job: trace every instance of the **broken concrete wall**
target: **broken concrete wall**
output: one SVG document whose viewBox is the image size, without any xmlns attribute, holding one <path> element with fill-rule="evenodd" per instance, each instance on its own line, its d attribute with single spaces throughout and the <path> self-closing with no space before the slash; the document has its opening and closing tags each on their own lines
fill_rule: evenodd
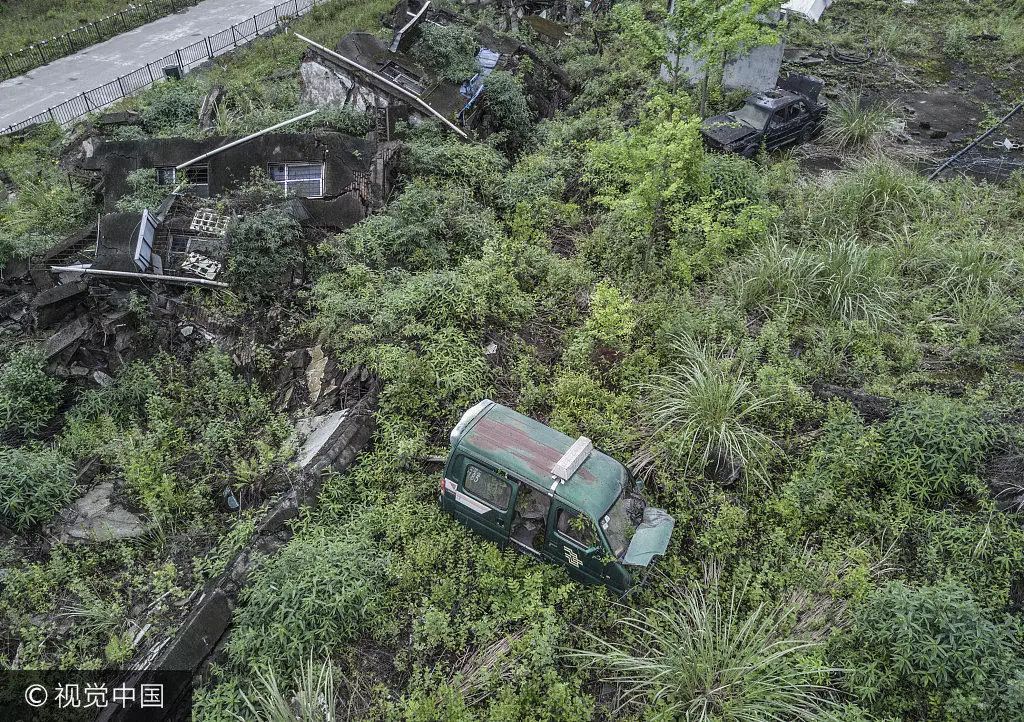
<svg viewBox="0 0 1024 722">
<path fill-rule="evenodd" d="M 342 472 L 351 465 L 357 456 L 369 443 L 375 429 L 374 414 L 377 402 L 376 387 L 352 408 L 338 413 L 342 416 L 340 423 L 331 425 L 330 433 L 301 472 L 297 483 L 266 515 L 249 544 L 231 561 L 223 574 L 208 584 L 201 597 L 175 635 L 134 660 L 133 669 L 154 670 L 182 670 L 200 675 L 223 648 L 230 630 L 234 606 L 241 590 L 261 556 L 274 553 L 291 538 L 288 522 L 296 518 L 301 507 L 315 503 L 322 485 L 322 471 L 328 467 Z M 155 721 L 173 719 L 174 703 L 190 690 L 184 685 L 176 690 L 165 690 L 165 699 L 170 704 L 148 719 Z M 110 706 L 97 718 L 98 722 L 123 721 L 130 719 L 130 712 Z M 129 679 L 134 687 L 147 680 L 147 671 L 132 672 Z"/>
<path fill-rule="evenodd" d="M 785 47 L 781 40 L 778 44 L 761 46 L 755 48 L 726 64 L 723 70 L 723 86 L 728 90 L 744 90 L 752 92 L 767 90 L 775 87 L 779 76 Z M 662 67 L 661 76 L 667 82 L 672 82 L 676 72 L 682 78 L 694 84 L 703 81 L 705 62 L 690 56 L 679 58 L 674 52 L 669 52 L 666 63 Z"/>
<path fill-rule="evenodd" d="M 208 166 L 208 190 L 194 186 L 193 190 L 201 194 L 213 196 L 238 188 L 247 182 L 254 167 L 267 172 L 269 164 L 285 162 L 324 162 L 324 197 L 308 203 L 308 207 L 316 220 L 335 228 L 345 228 L 359 221 L 381 202 L 388 189 L 374 183 L 382 179 L 373 174 L 378 147 L 374 142 L 338 133 L 278 133 L 265 135 L 219 153 L 198 164 Z M 80 164 L 83 168 L 100 172 L 103 176 L 104 206 L 111 211 L 119 199 L 128 193 L 127 176 L 137 169 L 175 166 L 229 143 L 233 138 L 216 137 L 207 139 L 160 138 L 103 142 Z"/>
</svg>

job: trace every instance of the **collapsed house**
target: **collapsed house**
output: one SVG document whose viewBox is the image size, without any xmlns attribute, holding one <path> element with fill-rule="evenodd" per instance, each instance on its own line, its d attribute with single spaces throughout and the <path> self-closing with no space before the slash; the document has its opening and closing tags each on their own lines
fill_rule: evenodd
<svg viewBox="0 0 1024 722">
<path fill-rule="evenodd" d="M 343 37 L 333 50 L 301 37 L 311 45 L 302 58 L 300 69 L 303 101 L 314 106 L 340 105 L 375 115 L 377 140 L 391 140 L 396 122 L 404 121 L 414 125 L 434 119 L 463 139 L 468 137 L 466 131 L 481 127 L 488 76 L 497 70 L 515 71 L 527 57 L 537 70 L 526 81 L 527 96 L 541 117 L 550 117 L 564 101 L 571 82 L 564 71 L 545 59 L 528 45 L 496 33 L 484 26 L 471 27 L 478 45 L 476 60 L 477 72 L 460 83 L 448 81 L 416 60 L 409 51 L 424 24 L 470 26 L 466 20 L 447 10 L 435 9 L 429 0 L 418 7 L 405 1 L 399 4 L 392 21 L 394 25 L 392 40 L 387 43 L 371 33 L 353 32 Z"/>
<path fill-rule="evenodd" d="M 76 236 L 43 258 L 54 272 L 134 278 L 154 275 L 158 280 L 221 287 L 227 285 L 218 280 L 230 242 L 228 230 L 231 208 L 210 200 L 245 186 L 258 169 L 290 198 L 285 211 L 303 225 L 338 231 L 356 224 L 381 205 L 391 184 L 396 147 L 336 133 L 266 133 L 244 138 L 211 138 L 202 140 L 163 138 L 103 142 L 89 146 L 77 164 L 79 170 L 96 174 L 106 212 L 95 227 Z M 118 202 L 131 191 L 130 175 L 141 169 L 152 169 L 156 183 L 167 188 L 168 194 L 161 206 L 136 212 L 118 212 Z"/>
</svg>

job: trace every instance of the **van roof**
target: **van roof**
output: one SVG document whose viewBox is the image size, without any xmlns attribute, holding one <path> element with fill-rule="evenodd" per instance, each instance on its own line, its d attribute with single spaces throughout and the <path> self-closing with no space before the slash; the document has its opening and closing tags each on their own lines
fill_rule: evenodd
<svg viewBox="0 0 1024 722">
<path fill-rule="evenodd" d="M 550 471 L 576 440 L 518 412 L 489 400 L 484 400 L 469 410 L 452 433 L 452 451 L 462 451 L 491 462 L 514 476 L 548 491 L 555 481 Z M 622 464 L 595 449 L 568 481 L 558 484 L 553 495 L 599 520 L 626 487 L 627 473 Z"/>
</svg>

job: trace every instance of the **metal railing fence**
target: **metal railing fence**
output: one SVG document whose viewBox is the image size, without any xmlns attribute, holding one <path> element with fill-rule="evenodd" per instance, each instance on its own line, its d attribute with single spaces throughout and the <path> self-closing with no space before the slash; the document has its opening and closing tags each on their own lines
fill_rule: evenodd
<svg viewBox="0 0 1024 722">
<path fill-rule="evenodd" d="M 4 129 L 0 134 L 8 134 L 36 124 L 52 121 L 64 126 L 92 112 L 101 109 L 152 85 L 165 77 L 165 69 L 177 67 L 182 75 L 198 66 L 251 41 L 270 30 L 275 29 L 289 19 L 307 13 L 316 6 L 325 4 L 332 0 L 289 0 L 239 23 L 187 46 L 100 86 L 92 89 Z"/>
<path fill-rule="evenodd" d="M 182 9 L 198 4 L 199 0 L 148 0 L 139 4 L 133 4 L 121 11 L 80 26 L 70 31 L 0 56 L 0 81 L 16 77 L 55 60 L 69 55 Z"/>
</svg>

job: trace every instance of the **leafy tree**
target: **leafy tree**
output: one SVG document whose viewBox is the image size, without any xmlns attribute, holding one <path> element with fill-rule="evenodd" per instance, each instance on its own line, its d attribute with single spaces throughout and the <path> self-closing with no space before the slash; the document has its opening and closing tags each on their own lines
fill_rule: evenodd
<svg viewBox="0 0 1024 722">
<path fill-rule="evenodd" d="M 533 123 L 536 115 L 528 103 L 522 81 L 516 76 L 506 71 L 496 70 L 486 78 L 484 96 L 485 126 L 496 134 L 495 142 L 511 157 L 516 155 L 523 150 L 533 136 Z"/>
<path fill-rule="evenodd" d="M 675 84 L 679 81 L 681 59 L 691 54 L 703 67 L 701 113 L 703 114 L 708 95 L 709 76 L 719 74 L 725 65 L 743 52 L 757 46 L 778 43 L 778 33 L 761 20 L 778 9 L 778 3 L 771 0 L 674 0 L 667 24 L 668 46 L 676 61 L 669 69 Z"/>
<path fill-rule="evenodd" d="M 954 722 L 971 722 L 982 719 L 994 722 L 1010 722 L 1024 717 L 1024 678 L 1020 628 L 1016 622 L 1002 620 L 983 609 L 961 585 L 951 582 L 915 588 L 899 581 L 887 583 L 855 610 L 853 624 L 845 643 L 850 688 L 876 714 L 911 719 L 939 719 Z"/>
</svg>

